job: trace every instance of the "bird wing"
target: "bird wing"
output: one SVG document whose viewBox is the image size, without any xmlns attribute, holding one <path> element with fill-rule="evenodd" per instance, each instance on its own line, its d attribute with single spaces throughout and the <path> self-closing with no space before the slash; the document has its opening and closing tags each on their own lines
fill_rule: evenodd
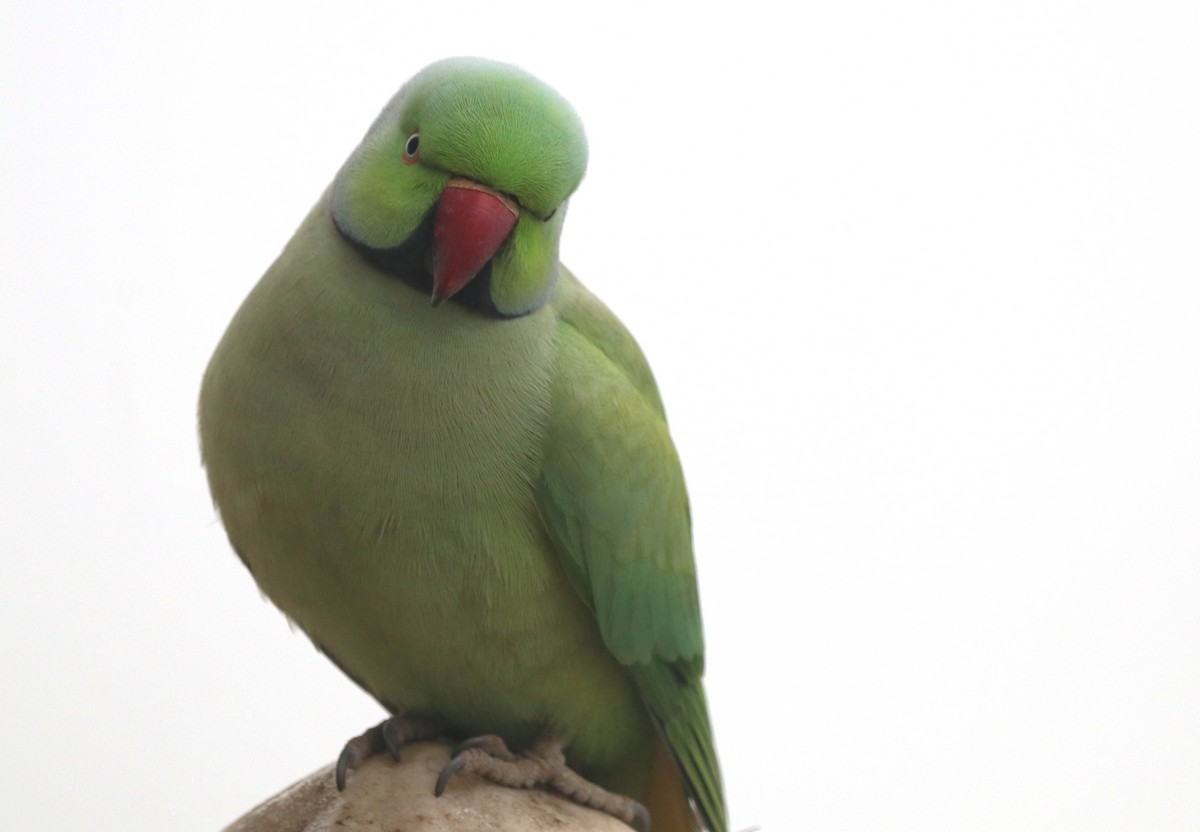
<svg viewBox="0 0 1200 832">
<path fill-rule="evenodd" d="M 689 792 L 712 830 L 723 830 L 725 817 L 720 777 L 702 684 L 703 639 L 692 549 L 690 515 L 684 479 L 650 369 L 634 339 L 611 312 L 565 270 L 552 306 L 558 317 L 557 359 L 538 495 L 539 508 L 568 573 L 595 614 L 606 646 L 630 671 L 684 775 Z"/>
</svg>

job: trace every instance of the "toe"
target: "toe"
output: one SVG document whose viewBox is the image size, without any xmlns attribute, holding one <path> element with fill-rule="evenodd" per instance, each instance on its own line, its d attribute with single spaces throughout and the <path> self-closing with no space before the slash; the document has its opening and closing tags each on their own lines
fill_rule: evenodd
<svg viewBox="0 0 1200 832">
<path fill-rule="evenodd" d="M 451 753 L 451 757 L 456 757 L 468 750 L 477 749 L 494 758 L 511 761 L 517 757 L 508 748 L 506 744 L 500 736 L 493 734 L 486 734 L 464 740 L 456 745 Z"/>
</svg>

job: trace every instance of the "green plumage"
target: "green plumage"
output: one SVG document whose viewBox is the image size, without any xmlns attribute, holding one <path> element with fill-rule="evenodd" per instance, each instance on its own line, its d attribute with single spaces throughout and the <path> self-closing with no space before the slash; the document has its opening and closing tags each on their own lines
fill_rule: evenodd
<svg viewBox="0 0 1200 832">
<path fill-rule="evenodd" d="M 436 64 L 413 79 L 387 108 L 232 321 L 206 372 L 200 402 L 201 437 L 211 488 L 232 543 L 264 592 L 344 670 L 392 711 L 433 719 L 457 736 L 498 733 L 516 748 L 545 735 L 563 740 L 570 765 L 604 787 L 644 799 L 657 735 L 665 739 L 705 823 L 716 832 L 726 829 L 720 780 L 701 683 L 703 648 L 685 487 L 652 375 L 634 340 L 609 311 L 556 262 L 566 199 L 582 179 L 587 149 L 577 119 L 558 95 L 517 69 L 487 62 L 458 60 Z M 431 307 L 425 292 L 432 212 L 452 177 L 464 177 L 512 197 L 521 211 L 512 233 L 474 282 L 483 287 L 474 301 Z M 403 148 L 419 132 L 420 159 L 408 162 Z"/>
</svg>

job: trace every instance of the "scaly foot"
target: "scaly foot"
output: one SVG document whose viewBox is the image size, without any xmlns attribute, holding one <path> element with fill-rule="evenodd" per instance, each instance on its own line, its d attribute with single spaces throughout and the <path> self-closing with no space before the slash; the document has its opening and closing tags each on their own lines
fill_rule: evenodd
<svg viewBox="0 0 1200 832">
<path fill-rule="evenodd" d="M 394 760 L 398 761 L 400 747 L 407 742 L 435 738 L 439 733 L 437 727 L 428 721 L 404 716 L 393 716 L 346 743 L 338 759 L 335 772 L 335 782 L 339 792 L 345 789 L 347 774 L 368 757 L 387 751 Z"/>
<path fill-rule="evenodd" d="M 483 735 L 459 744 L 439 776 L 434 793 L 440 797 L 450 780 L 460 773 L 473 773 L 498 784 L 514 788 L 547 787 L 580 804 L 603 811 L 623 821 L 640 832 L 649 832 L 651 818 L 644 806 L 630 798 L 610 792 L 586 780 L 566 766 L 561 743 L 555 740 L 540 740 L 527 751 L 519 755 L 512 753 L 499 736 Z"/>
</svg>

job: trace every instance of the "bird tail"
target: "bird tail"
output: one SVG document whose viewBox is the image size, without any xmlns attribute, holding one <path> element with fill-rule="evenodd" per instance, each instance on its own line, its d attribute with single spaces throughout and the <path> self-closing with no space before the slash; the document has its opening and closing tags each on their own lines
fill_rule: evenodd
<svg viewBox="0 0 1200 832">
<path fill-rule="evenodd" d="M 683 673 L 663 661 L 634 667 L 634 674 L 644 694 L 659 729 L 659 736 L 674 767 L 671 771 L 677 782 L 681 783 L 697 819 L 691 824 L 679 828 L 686 830 L 707 830 L 711 832 L 727 832 L 727 818 L 723 797 L 720 771 L 713 742 L 707 706 L 697 667 L 692 674 Z M 655 708 L 653 703 L 658 703 L 663 707 Z M 655 770 L 661 769 L 663 765 L 657 764 Z"/>
</svg>

